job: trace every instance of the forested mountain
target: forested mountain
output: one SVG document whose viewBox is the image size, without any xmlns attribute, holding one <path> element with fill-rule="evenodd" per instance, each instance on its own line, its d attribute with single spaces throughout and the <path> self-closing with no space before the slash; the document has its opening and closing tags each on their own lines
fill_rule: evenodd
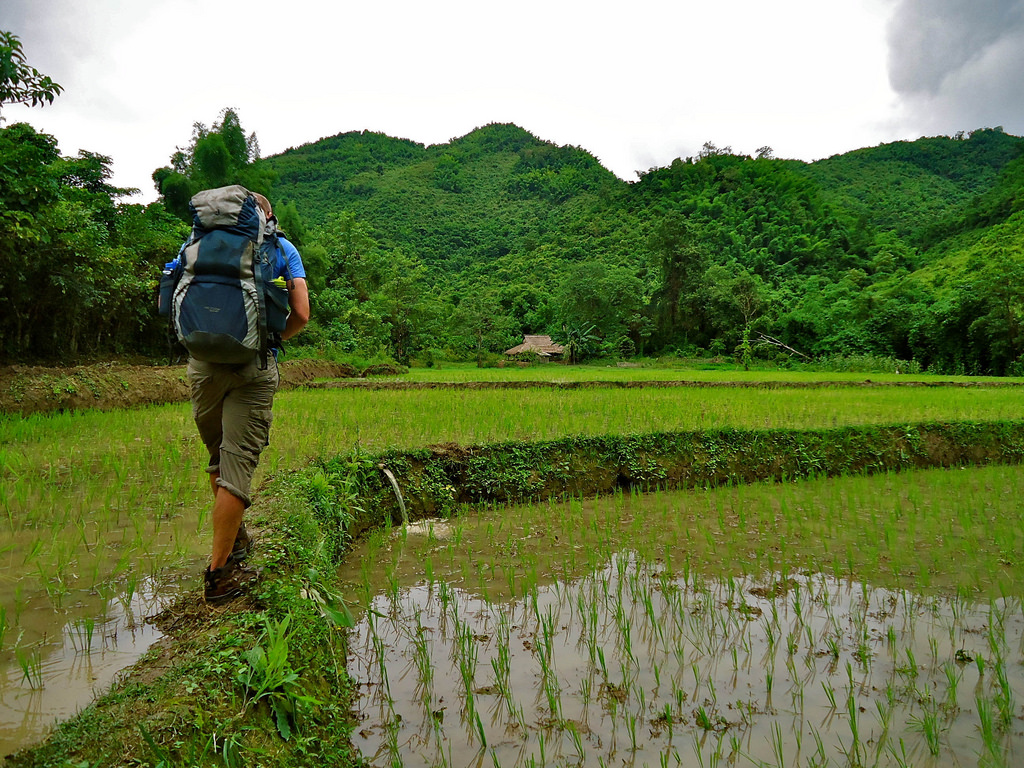
<svg viewBox="0 0 1024 768">
<path fill-rule="evenodd" d="M 707 143 L 699 155 L 642 173 L 632 184 L 618 179 L 585 150 L 544 141 L 515 126 L 493 124 L 441 145 L 428 146 L 367 132 L 346 133 L 296 148 L 261 162 L 276 178 L 272 195 L 291 202 L 312 228 L 307 248 L 325 276 L 319 288 L 333 310 L 319 316 L 325 339 L 361 346 L 360 319 L 381 287 L 399 277 L 382 273 L 388 264 L 409 266 L 405 289 L 415 288 L 415 319 L 406 317 L 403 348 L 499 348 L 526 331 L 585 336 L 593 348 L 611 352 L 733 352 L 747 340 L 769 336 L 809 356 L 863 354 L 898 357 L 946 371 L 1005 372 L 1018 363 L 1014 299 L 988 292 L 964 304 L 968 284 L 977 295 L 975 272 L 998 255 L 1016 263 L 1023 253 L 1002 231 L 1024 199 L 1020 139 L 997 129 L 869 147 L 811 163 L 773 158 L 767 146 L 753 159 Z M 353 257 L 338 238 L 340 228 L 360 233 L 363 253 Z M 404 322 L 377 309 L 370 313 L 377 320 Z M 1004 323 L 991 320 L 995 305 L 1003 307 Z M 951 283 L 961 303 L 951 315 Z M 462 330 L 438 321 L 458 317 Z"/>
<path fill-rule="evenodd" d="M 901 237 L 921 237 L 927 228 L 944 219 L 959 216 L 966 205 L 992 188 L 1006 164 L 1019 156 L 1019 140 L 998 130 L 978 130 L 968 136 L 923 138 L 912 142 L 897 142 L 838 155 L 804 166 L 804 173 L 817 183 L 830 203 L 857 221 L 865 223 L 876 230 L 893 231 Z"/>
<path fill-rule="evenodd" d="M 311 291 L 313 320 L 300 342 L 329 352 L 363 356 L 484 358 L 516 344 L 524 333 L 551 333 L 577 355 L 700 354 L 784 360 L 866 356 L 941 373 L 1024 373 L 1024 142 L 998 128 L 864 148 L 811 163 L 774 158 L 769 146 L 749 158 L 707 142 L 698 155 L 645 171 L 630 183 L 617 178 L 582 148 L 554 145 L 512 124 L 491 124 L 434 147 L 366 131 L 341 134 L 261 159 L 256 133 L 246 134 L 236 111 L 225 108 L 213 125 L 194 123 L 191 141 L 152 174 L 161 200 L 146 206 L 127 203 L 132 191 L 110 186 L 112 158 L 85 151 L 63 158 L 54 139 L 24 123 L 0 127 L 0 361 L 26 361 L 156 352 L 165 347 L 166 324 L 156 317 L 153 296 L 160 270 L 189 232 L 189 199 L 203 189 L 238 183 L 272 197 L 280 223 L 304 255 Z M 0 104 L 47 105 L 64 89 L 28 65 L 18 37 L 0 31 Z"/>
<path fill-rule="evenodd" d="M 522 247 L 522 240 L 552 228 L 547 219 L 561 215 L 561 205 L 585 193 L 627 186 L 583 150 L 552 145 L 513 125 L 490 125 L 443 145 L 428 147 L 402 139 L 392 139 L 369 131 L 343 134 L 292 150 L 263 162 L 277 174 L 274 195 L 294 201 L 311 224 L 323 224 L 331 214 L 350 212 L 373 227 L 375 234 L 416 254 L 424 263 L 445 273 L 458 272 Z"/>
</svg>

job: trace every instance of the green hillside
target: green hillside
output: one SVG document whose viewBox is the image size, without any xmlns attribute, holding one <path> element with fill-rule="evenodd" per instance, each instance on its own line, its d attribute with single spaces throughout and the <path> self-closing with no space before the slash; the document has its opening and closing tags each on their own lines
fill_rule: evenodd
<svg viewBox="0 0 1024 768">
<path fill-rule="evenodd" d="M 978 196 L 982 195 L 994 186 L 1002 169 L 1019 155 L 1019 139 L 996 129 L 973 131 L 969 136 L 924 138 L 911 142 L 896 142 L 834 156 L 805 166 L 805 174 L 819 185 L 830 203 L 858 222 L 865 223 L 875 230 L 896 232 L 901 237 L 920 237 L 924 229 L 959 213 Z"/>
<path fill-rule="evenodd" d="M 1019 139 L 994 129 L 980 130 L 959 138 L 935 137 L 862 149 L 813 163 L 744 157 L 712 151 L 643 174 L 638 183 L 623 183 L 582 149 L 552 145 L 513 125 L 494 124 L 442 145 L 427 146 L 368 132 L 347 133 L 296 148 L 264 161 L 277 175 L 273 193 L 295 202 L 310 224 L 322 224 L 331 213 L 352 212 L 384 240 L 407 248 L 428 264 L 450 273 L 473 269 L 477 262 L 553 242 L 569 249 L 566 258 L 605 256 L 609 243 L 600 243 L 598 252 L 575 253 L 563 235 L 584 220 L 629 212 L 631 217 L 677 213 L 698 224 L 713 247 L 758 273 L 779 275 L 779 266 L 789 265 L 788 271 L 840 269 L 858 264 L 879 233 L 893 233 L 915 246 L 930 229 L 957 218 L 996 185 L 1001 170 L 1018 155 Z"/>
<path fill-rule="evenodd" d="M 330 215 L 347 211 L 371 225 L 374 236 L 409 251 L 431 267 L 450 274 L 472 269 L 475 264 L 526 248 L 551 229 L 562 229 L 558 206 L 578 196 L 626 185 L 584 151 L 543 142 L 517 126 L 494 124 L 446 144 L 430 147 L 369 133 L 348 133 L 295 149 L 264 161 L 279 176 L 273 191 L 280 198 L 293 201 L 312 224 L 324 224 Z"/>
<path fill-rule="evenodd" d="M 947 371 L 971 371 L 982 370 L 1024 372 L 1020 362 L 1024 344 L 1024 213 L 1013 213 L 1005 222 L 964 232 L 943 243 L 938 252 L 926 254 L 927 265 L 912 273 L 894 276 L 873 286 L 870 297 L 874 310 L 871 323 L 889 346 L 903 350 L 906 357 L 912 356 L 936 369 Z"/>
<path fill-rule="evenodd" d="M 585 150 L 544 141 L 513 125 L 494 123 L 445 144 L 428 147 L 371 133 L 344 133 L 261 161 L 276 177 L 274 196 L 291 202 L 321 236 L 340 218 L 358 226 L 375 256 L 361 259 L 363 278 L 331 282 L 330 276 L 348 272 L 336 238 L 314 236 L 308 245 L 316 259 L 319 253 L 336 311 L 322 321 L 358 347 L 360 333 L 351 322 L 390 278 L 369 263 L 386 263 L 398 253 L 416 267 L 417 296 L 433 305 L 407 333 L 410 347 L 470 346 L 474 331 L 428 330 L 430 316 L 456 317 L 472 303 L 470 314 L 489 329 L 492 351 L 523 333 L 588 332 L 591 350 L 617 353 L 641 351 L 730 352 L 763 333 L 809 356 L 866 354 L 917 359 L 922 365 L 980 372 L 1005 372 L 1015 359 L 988 347 L 1013 350 L 1015 345 L 994 341 L 978 354 L 978 335 L 925 333 L 893 318 L 927 309 L 933 325 L 944 310 L 941 294 L 918 287 L 929 281 L 910 277 L 920 266 L 961 281 L 956 254 L 1022 206 L 1020 139 L 996 129 L 865 148 L 812 163 L 772 158 L 769 151 L 754 159 L 706 145 L 700 155 L 648 171 L 632 184 L 618 179 Z"/>
</svg>

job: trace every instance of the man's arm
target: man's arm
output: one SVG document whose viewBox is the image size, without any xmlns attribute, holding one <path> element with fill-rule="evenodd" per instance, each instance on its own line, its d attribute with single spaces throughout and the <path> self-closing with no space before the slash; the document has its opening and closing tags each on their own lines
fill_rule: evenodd
<svg viewBox="0 0 1024 768">
<path fill-rule="evenodd" d="M 282 334 L 282 339 L 287 340 L 302 331 L 308 322 L 310 313 L 310 308 L 307 282 L 305 278 L 294 278 L 288 281 L 290 312 L 287 319 L 285 328 Z"/>
</svg>

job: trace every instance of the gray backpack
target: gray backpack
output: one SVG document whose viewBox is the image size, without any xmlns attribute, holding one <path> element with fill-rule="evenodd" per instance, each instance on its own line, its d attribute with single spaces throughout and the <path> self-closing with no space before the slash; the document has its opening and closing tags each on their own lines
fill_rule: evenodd
<svg viewBox="0 0 1024 768">
<path fill-rule="evenodd" d="M 172 291 L 169 302 L 170 322 L 177 338 L 193 358 L 210 362 L 244 364 L 258 358 L 262 367 L 266 367 L 270 347 L 280 345 L 279 336 L 287 316 L 287 289 L 273 282 L 272 246 L 276 246 L 276 234 L 265 235 L 266 219 L 254 196 L 245 187 L 235 185 L 196 193 L 189 204 L 194 219 L 192 236 L 179 253 L 177 270 L 167 279 Z"/>
</svg>

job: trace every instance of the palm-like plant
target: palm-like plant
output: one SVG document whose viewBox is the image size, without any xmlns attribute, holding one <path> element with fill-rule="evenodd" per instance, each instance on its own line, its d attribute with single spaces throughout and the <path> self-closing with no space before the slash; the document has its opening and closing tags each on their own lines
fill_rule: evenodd
<svg viewBox="0 0 1024 768">
<path fill-rule="evenodd" d="M 593 351 L 594 345 L 599 341 L 599 337 L 593 333 L 597 327 L 589 322 L 568 327 L 563 326 L 566 338 L 565 346 L 568 352 L 570 364 L 574 364 L 580 359 Z"/>
</svg>

